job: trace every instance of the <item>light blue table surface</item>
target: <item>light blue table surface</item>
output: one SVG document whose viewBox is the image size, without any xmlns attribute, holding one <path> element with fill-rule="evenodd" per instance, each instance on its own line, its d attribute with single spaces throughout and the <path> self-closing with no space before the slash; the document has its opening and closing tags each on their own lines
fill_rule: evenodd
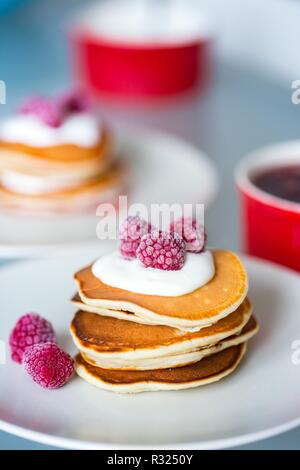
<svg viewBox="0 0 300 470">
<path fill-rule="evenodd" d="M 217 166 L 221 182 L 220 195 L 214 205 L 205 215 L 211 244 L 235 249 L 239 248 L 239 230 L 236 192 L 234 188 L 232 172 L 237 161 L 246 152 L 259 146 L 276 141 L 300 137 L 300 107 L 291 104 L 290 95 L 290 83 L 280 86 L 230 64 L 217 63 L 215 83 L 209 93 L 204 96 L 182 98 L 176 102 L 169 102 L 153 106 L 126 109 L 116 105 L 110 107 L 107 103 L 102 105 L 104 115 L 115 124 L 136 123 L 156 127 L 173 132 L 201 146 L 211 157 Z M 64 88 L 70 81 L 69 65 L 67 59 L 67 49 L 63 34 L 70 12 L 87 1 L 77 0 L 50 0 L 40 0 L 30 2 L 9 16 L 0 19 L 0 79 L 5 80 L 7 87 L 7 105 L 0 107 L 0 116 L 12 110 L 23 97 L 34 92 L 47 92 Z M 300 428 L 283 434 L 283 435 L 241 447 L 241 449 L 300 449 Z M 0 431 L 0 449 L 50 449 L 50 447 L 21 439 Z"/>
</svg>

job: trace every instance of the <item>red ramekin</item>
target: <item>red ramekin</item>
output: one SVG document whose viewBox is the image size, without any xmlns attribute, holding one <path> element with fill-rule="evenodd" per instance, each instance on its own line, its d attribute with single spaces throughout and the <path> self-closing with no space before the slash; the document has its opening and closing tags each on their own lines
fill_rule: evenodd
<svg viewBox="0 0 300 470">
<path fill-rule="evenodd" d="M 69 35 L 76 79 L 95 96 L 101 96 L 120 99 L 130 99 L 139 100 L 159 98 L 195 89 L 200 90 L 210 81 L 212 68 L 211 64 L 212 36 L 209 31 L 203 32 L 199 31 L 199 35 L 191 35 L 186 38 L 174 38 L 167 42 L 163 40 L 149 41 L 137 41 L 115 38 L 101 33 L 101 27 L 96 34 L 81 20 L 74 22 Z"/>
<path fill-rule="evenodd" d="M 300 164 L 300 140 L 284 142 L 262 148 L 247 155 L 236 168 L 235 177 L 239 192 L 241 204 L 242 237 L 243 247 L 246 253 L 278 263 L 300 271 L 300 204 L 271 195 L 256 187 L 252 181 L 253 176 L 265 170 L 292 164 Z"/>
</svg>

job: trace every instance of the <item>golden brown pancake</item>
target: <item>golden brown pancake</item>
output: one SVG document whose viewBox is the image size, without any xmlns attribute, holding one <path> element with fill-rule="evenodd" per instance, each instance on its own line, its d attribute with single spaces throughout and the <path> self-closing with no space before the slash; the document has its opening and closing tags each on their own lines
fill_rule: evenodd
<svg viewBox="0 0 300 470">
<path fill-rule="evenodd" d="M 248 286 L 247 274 L 243 265 L 237 256 L 230 251 L 212 250 L 215 266 L 215 275 L 211 281 L 193 292 L 178 297 L 167 297 L 139 294 L 106 285 L 93 275 L 90 265 L 75 274 L 75 280 L 77 284 L 80 298 L 90 311 L 104 315 L 109 311 L 109 315 L 114 316 L 114 312 L 123 311 L 130 312 L 135 315 L 125 316 L 127 320 L 136 321 L 137 317 L 146 323 L 163 324 L 178 328 L 191 328 L 195 327 L 202 328 L 213 324 L 236 310 L 246 297 Z M 85 309 L 84 305 L 80 308 Z"/>
<path fill-rule="evenodd" d="M 112 143 L 111 136 L 108 130 L 104 129 L 102 133 L 99 132 L 99 141 L 96 145 L 89 147 L 82 147 L 72 144 L 59 145 L 47 147 L 33 147 L 25 144 L 5 141 L 0 141 L 0 169 L 3 169 L 1 160 L 5 154 L 10 156 L 6 161 L 10 169 L 20 170 L 20 166 L 25 162 L 33 159 L 36 169 L 48 164 L 55 165 L 64 164 L 70 167 L 75 163 L 85 161 L 85 164 L 89 164 L 89 161 L 95 159 L 99 161 L 105 159 L 110 152 Z"/>
<path fill-rule="evenodd" d="M 11 211 L 23 209 L 31 213 L 64 212 L 77 212 L 89 209 L 94 210 L 95 207 L 102 202 L 116 203 L 119 195 L 124 189 L 126 181 L 126 168 L 117 161 L 109 171 L 85 183 L 78 187 L 50 194 L 28 195 L 20 194 L 10 191 L 0 185 L 0 207 Z"/>
<path fill-rule="evenodd" d="M 117 392 L 130 393 L 146 391 L 169 390 L 175 390 L 189 388 L 203 385 L 217 381 L 229 374 L 235 369 L 241 360 L 245 352 L 246 348 L 245 343 L 237 346 L 233 346 L 217 353 L 206 357 L 196 363 L 181 367 L 173 368 L 142 371 L 130 371 L 112 370 L 104 369 L 90 365 L 79 355 L 76 356 L 76 370 L 79 376 L 88 382 L 100 388 Z"/>
<path fill-rule="evenodd" d="M 96 352 L 87 348 L 79 348 L 81 354 L 85 361 L 92 365 L 107 369 L 132 370 L 145 370 L 162 369 L 180 367 L 200 361 L 205 357 L 218 352 L 224 349 L 246 342 L 254 336 L 258 330 L 258 325 L 255 318 L 251 317 L 247 324 L 238 334 L 233 334 L 224 338 L 215 344 L 207 345 L 203 347 L 195 348 L 186 351 L 184 350 L 162 356 L 156 355 L 151 358 L 151 350 L 148 356 L 145 353 L 141 358 L 137 353 L 135 358 L 134 352 L 128 357 L 125 352 L 114 356 Z"/>
<path fill-rule="evenodd" d="M 111 356 L 125 353 L 128 358 L 132 352 L 135 357 L 139 352 L 140 355 L 163 356 L 167 354 L 174 354 L 177 352 L 185 352 L 216 343 L 226 337 L 240 332 L 250 318 L 252 311 L 252 307 L 247 297 L 237 310 L 213 325 L 195 332 L 188 332 L 171 327 L 159 325 L 146 325 L 91 313 L 80 311 L 76 313 L 70 327 L 71 333 L 77 345 L 90 351 Z"/>
</svg>

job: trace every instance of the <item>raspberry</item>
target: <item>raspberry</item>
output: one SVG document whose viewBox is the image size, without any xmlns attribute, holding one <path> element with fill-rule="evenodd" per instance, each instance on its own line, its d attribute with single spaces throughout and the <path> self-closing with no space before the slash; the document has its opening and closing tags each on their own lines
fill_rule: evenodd
<svg viewBox="0 0 300 470">
<path fill-rule="evenodd" d="M 59 127 L 62 123 L 63 119 L 63 115 L 58 107 L 56 107 L 54 103 L 49 102 L 39 109 L 38 115 L 45 124 L 51 127 Z"/>
<path fill-rule="evenodd" d="M 63 114 L 59 106 L 57 106 L 55 102 L 52 102 L 43 97 L 38 96 L 30 99 L 22 106 L 20 111 L 24 114 L 33 114 L 37 116 L 47 125 L 51 127 L 58 127 L 61 125 L 63 118 Z"/>
<path fill-rule="evenodd" d="M 205 229 L 203 225 L 197 219 L 190 217 L 183 217 L 176 220 L 172 223 L 170 228 L 171 232 L 175 232 L 179 234 L 183 238 L 186 243 L 186 250 L 190 252 L 200 253 L 204 250 L 207 238 Z"/>
<path fill-rule="evenodd" d="M 121 240 L 120 245 L 120 251 L 122 256 L 127 259 L 132 259 L 136 257 L 136 251 L 139 245 L 140 241 L 141 240 L 132 240 L 134 241 L 128 240 L 130 241 L 125 240 Z"/>
<path fill-rule="evenodd" d="M 38 343 L 55 342 L 55 334 L 52 326 L 50 322 L 38 315 L 33 313 L 29 313 L 24 315 L 18 320 L 9 337 L 9 343 L 11 351 L 11 358 L 16 362 L 21 363 L 22 361 L 23 355 L 26 350 L 33 345 Z"/>
<path fill-rule="evenodd" d="M 21 106 L 20 111 L 23 114 L 32 114 L 37 113 L 39 109 L 43 106 L 46 101 L 44 97 L 39 96 L 35 96 L 30 98 Z"/>
<path fill-rule="evenodd" d="M 151 231 L 151 224 L 137 216 L 130 216 L 122 223 L 120 230 L 119 237 L 121 241 L 120 246 L 120 251 L 123 257 L 130 259 L 136 257 L 136 251 L 141 241 L 141 237 Z"/>
<path fill-rule="evenodd" d="M 67 92 L 60 96 L 57 100 L 57 106 L 61 109 L 63 113 L 82 112 L 88 110 L 90 107 L 90 102 L 88 96 L 79 90 L 72 90 Z"/>
<path fill-rule="evenodd" d="M 73 112 L 81 112 L 90 108 L 90 104 L 87 96 L 75 90 L 64 94 L 55 100 L 50 100 L 40 96 L 30 98 L 20 109 L 21 113 L 26 114 L 33 114 L 37 116 L 47 125 L 51 127 L 59 127 L 62 123 L 66 115 Z"/>
<path fill-rule="evenodd" d="M 64 385 L 71 377 L 74 371 L 74 361 L 70 355 L 65 352 L 58 346 L 54 343 L 49 342 L 42 344 L 37 344 L 30 347 L 25 353 L 23 357 L 23 364 L 27 373 L 31 376 L 33 380 L 44 388 L 55 389 Z"/>
<path fill-rule="evenodd" d="M 145 266 L 165 270 L 180 270 L 184 264 L 185 258 L 185 241 L 176 233 L 171 233 L 155 230 L 150 233 L 143 236 L 137 250 L 137 257 Z"/>
</svg>

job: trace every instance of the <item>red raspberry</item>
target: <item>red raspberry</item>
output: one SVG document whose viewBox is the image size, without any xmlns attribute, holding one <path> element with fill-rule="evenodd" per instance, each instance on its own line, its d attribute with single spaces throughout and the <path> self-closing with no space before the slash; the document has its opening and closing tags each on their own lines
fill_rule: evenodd
<svg viewBox="0 0 300 470">
<path fill-rule="evenodd" d="M 132 259 L 136 257 L 136 251 L 139 245 L 140 241 L 141 240 L 132 240 L 134 241 L 128 240 L 130 241 L 125 240 L 121 240 L 120 243 L 120 251 L 122 256 L 127 259 Z"/>
<path fill-rule="evenodd" d="M 136 251 L 141 241 L 141 237 L 151 231 L 151 224 L 137 216 L 128 216 L 121 226 L 119 236 L 121 242 L 120 245 L 120 251 L 123 257 L 130 259 L 136 257 Z"/>
<path fill-rule="evenodd" d="M 40 118 L 45 124 L 51 127 L 58 127 L 61 125 L 63 118 L 63 114 L 60 108 L 56 103 L 49 100 L 43 97 L 38 96 L 29 99 L 21 108 L 21 112 L 24 114 L 34 114 Z"/>
<path fill-rule="evenodd" d="M 21 107 L 19 111 L 23 114 L 33 114 L 37 113 L 40 108 L 44 105 L 46 101 L 44 97 L 40 96 L 33 96 L 25 101 Z"/>
<path fill-rule="evenodd" d="M 172 223 L 170 228 L 171 232 L 175 232 L 179 234 L 183 238 L 186 243 L 186 250 L 190 252 L 200 253 L 204 250 L 207 238 L 205 229 L 203 225 L 197 219 L 190 217 L 183 217 L 176 220 Z"/>
<path fill-rule="evenodd" d="M 185 258 L 185 241 L 176 233 L 171 233 L 155 230 L 150 233 L 143 236 L 137 250 L 137 257 L 145 266 L 165 270 L 180 270 L 184 264 Z"/>
<path fill-rule="evenodd" d="M 41 120 L 47 125 L 51 127 L 58 127 L 62 124 L 63 118 L 63 116 L 60 109 L 54 104 L 56 103 L 47 102 L 39 109 L 38 113 L 37 113 Z"/>
<path fill-rule="evenodd" d="M 49 342 L 56 342 L 55 334 L 52 326 L 50 322 L 38 315 L 33 313 L 29 313 L 24 315 L 18 320 L 9 337 L 9 343 L 11 351 L 11 358 L 18 363 L 22 363 L 23 353 L 30 347 L 35 344 Z"/>
<path fill-rule="evenodd" d="M 91 105 L 90 101 L 87 95 L 80 90 L 71 90 L 58 97 L 57 101 L 57 106 L 61 109 L 63 113 L 82 112 L 90 109 Z"/>
<path fill-rule="evenodd" d="M 49 342 L 42 344 L 37 344 L 29 348 L 25 353 L 23 357 L 23 364 L 26 370 L 33 380 L 44 388 L 55 389 L 64 385 L 71 377 L 74 371 L 74 361 L 70 355 L 65 352 L 58 346 L 54 343 Z"/>
</svg>

